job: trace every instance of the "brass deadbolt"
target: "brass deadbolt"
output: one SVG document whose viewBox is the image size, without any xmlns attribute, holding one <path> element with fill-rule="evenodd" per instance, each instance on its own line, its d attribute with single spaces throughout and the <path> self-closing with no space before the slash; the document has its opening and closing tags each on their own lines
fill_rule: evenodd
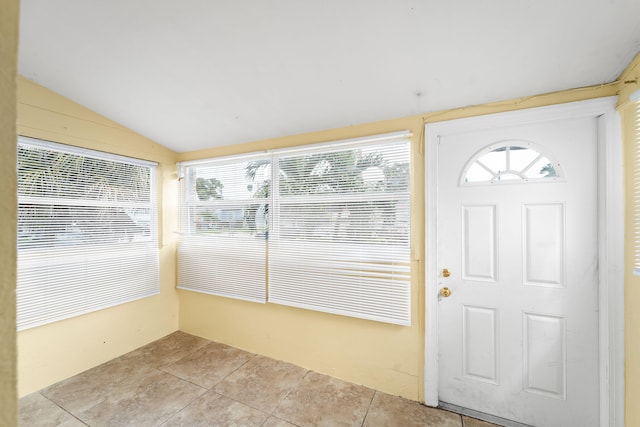
<svg viewBox="0 0 640 427">
<path fill-rule="evenodd" d="M 446 278 L 447 277 L 449 277 L 451 273 L 450 272 L 447 268 L 444 268 L 442 271 L 442 276 Z"/>
</svg>

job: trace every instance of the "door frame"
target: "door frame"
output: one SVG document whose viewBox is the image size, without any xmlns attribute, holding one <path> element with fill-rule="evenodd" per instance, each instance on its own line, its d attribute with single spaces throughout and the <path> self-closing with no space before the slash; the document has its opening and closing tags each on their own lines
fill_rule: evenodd
<svg viewBox="0 0 640 427">
<path fill-rule="evenodd" d="M 599 267 L 599 336 L 600 418 L 600 426 L 624 426 L 624 205 L 623 162 L 620 117 L 616 110 L 617 97 L 614 96 L 467 118 L 425 124 L 425 278 L 425 350 L 424 387 L 425 405 L 438 407 L 438 292 L 437 237 L 438 153 L 437 146 L 441 136 L 498 127 L 524 125 L 557 120 L 592 117 L 598 120 L 597 150 L 598 176 L 598 245 Z"/>
</svg>

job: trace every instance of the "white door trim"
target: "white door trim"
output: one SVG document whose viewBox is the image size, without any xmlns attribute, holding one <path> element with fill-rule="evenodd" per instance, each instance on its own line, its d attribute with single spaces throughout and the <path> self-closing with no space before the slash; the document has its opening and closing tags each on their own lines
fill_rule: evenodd
<svg viewBox="0 0 640 427">
<path fill-rule="evenodd" d="M 599 290 L 600 426 L 624 426 L 624 228 L 623 159 L 619 116 L 615 108 L 617 97 L 608 97 L 589 100 L 429 124 L 425 124 L 425 213 L 426 217 L 425 232 L 426 255 L 425 276 L 426 295 L 425 380 L 425 403 L 430 406 L 438 406 L 438 355 L 437 240 L 437 184 L 438 168 L 437 145 L 442 135 L 508 126 L 523 125 L 546 121 L 588 117 L 598 118 L 598 199 Z"/>
</svg>

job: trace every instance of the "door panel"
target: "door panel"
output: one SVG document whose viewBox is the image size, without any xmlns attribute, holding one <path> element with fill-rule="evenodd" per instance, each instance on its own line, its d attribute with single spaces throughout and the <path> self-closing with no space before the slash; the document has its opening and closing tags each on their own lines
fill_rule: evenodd
<svg viewBox="0 0 640 427">
<path fill-rule="evenodd" d="M 566 340 L 565 319 L 561 317 L 551 316 L 529 313 L 524 313 L 523 323 L 524 327 L 523 334 L 524 354 L 524 390 L 564 400 L 565 396 L 566 368 Z"/>
<path fill-rule="evenodd" d="M 498 333 L 497 310 L 494 308 L 463 306 L 463 371 L 465 376 L 476 380 L 489 382 L 494 384 L 498 383 L 497 373 L 498 371 Z"/>
<path fill-rule="evenodd" d="M 523 277 L 524 284 L 530 286 L 541 286 L 564 287 L 564 266 L 565 262 L 564 251 L 564 203 L 550 203 L 548 204 L 523 204 L 523 216 L 522 220 L 523 226 L 523 259 L 522 263 L 524 272 Z"/>
<path fill-rule="evenodd" d="M 463 276 L 465 280 L 496 281 L 496 264 L 497 256 L 496 251 L 497 247 L 496 243 L 497 239 L 496 230 L 496 205 L 473 206 L 463 205 L 462 210 L 463 227 L 462 236 Z"/>
<path fill-rule="evenodd" d="M 441 136 L 438 147 L 437 254 L 438 268 L 448 270 L 451 275 L 439 277 L 439 286 L 451 289 L 450 297 L 440 297 L 438 319 L 439 377 L 438 393 L 440 401 L 535 426 L 599 425 L 597 181 L 597 123 L 595 118 L 583 118 Z M 480 177 L 491 177 L 491 171 L 500 168 L 505 174 L 489 183 L 465 178 L 465 173 L 476 168 Z M 488 147 L 492 150 L 488 160 L 468 163 Z M 552 175 L 542 169 L 550 164 L 562 174 Z M 536 147 L 536 151 L 524 149 L 528 145 Z M 518 168 L 526 170 L 518 175 Z"/>
</svg>

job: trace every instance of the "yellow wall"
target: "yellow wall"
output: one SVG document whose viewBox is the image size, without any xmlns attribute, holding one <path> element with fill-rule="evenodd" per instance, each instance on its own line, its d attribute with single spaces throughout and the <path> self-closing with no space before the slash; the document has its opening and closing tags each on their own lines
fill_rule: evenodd
<svg viewBox="0 0 640 427">
<path fill-rule="evenodd" d="M 16 280 L 16 187 L 15 164 L 16 74 L 18 33 L 18 14 L 19 4 L 18 0 L 1 0 L 0 5 L 0 84 L 0 157 L 2 164 L 0 171 L 0 250 L 0 425 L 9 427 L 17 424 L 16 381 L 15 286 Z"/>
<path fill-rule="evenodd" d="M 416 400 L 424 400 L 423 389 L 425 319 L 424 306 L 424 184 L 423 127 L 425 123 L 613 95 L 618 91 L 616 84 L 594 87 L 537 96 L 472 107 L 307 134 L 179 154 L 179 160 L 189 160 L 321 142 L 407 129 L 413 132 L 412 143 L 412 236 L 414 261 L 412 265 L 412 327 L 403 327 L 269 304 L 264 305 L 228 299 L 186 291 L 179 291 L 181 330 L 254 352 L 290 362 L 311 369 L 393 394 Z"/>
<path fill-rule="evenodd" d="M 640 305 L 640 276 L 632 275 L 632 268 L 634 261 L 634 227 L 633 176 L 635 172 L 632 161 L 636 158 L 636 144 L 632 136 L 635 132 L 631 129 L 630 110 L 628 102 L 629 95 L 640 88 L 640 55 L 638 55 L 623 74 L 619 102 L 623 123 L 623 132 L 625 167 L 625 198 L 626 202 L 625 211 L 625 350 L 625 426 L 640 426 L 640 372 L 640 313 L 638 309 Z"/>
<path fill-rule="evenodd" d="M 18 92 L 17 129 L 19 134 L 159 162 L 158 179 L 162 215 L 160 234 L 161 238 L 160 263 L 161 291 L 158 295 L 89 314 L 18 332 L 18 388 L 20 397 L 104 362 L 177 330 L 178 326 L 178 302 L 175 290 L 175 240 L 172 232 L 177 229 L 176 197 L 177 193 L 177 182 L 175 168 L 176 157 L 175 153 L 83 107 L 24 78 L 18 78 Z M 15 138 L 10 143 L 2 145 L 15 147 Z M 7 191 L 4 182 L 0 189 Z"/>
</svg>

